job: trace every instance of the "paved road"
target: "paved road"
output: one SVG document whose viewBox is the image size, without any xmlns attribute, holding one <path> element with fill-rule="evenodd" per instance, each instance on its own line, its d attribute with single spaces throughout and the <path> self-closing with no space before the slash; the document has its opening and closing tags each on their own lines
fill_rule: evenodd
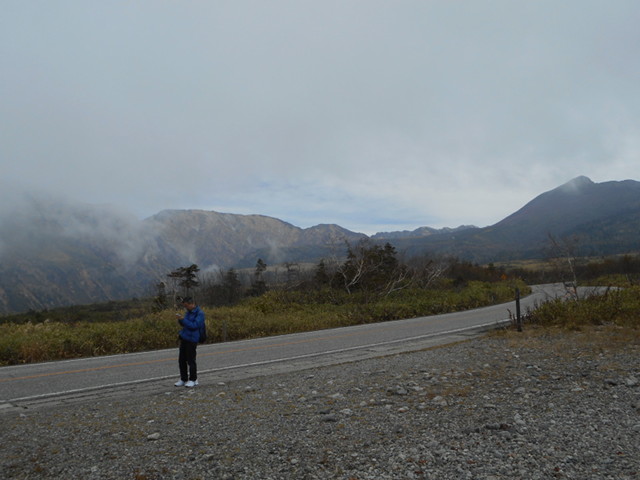
<svg viewBox="0 0 640 480">
<path fill-rule="evenodd" d="M 454 342 L 490 329 L 509 321 L 509 312 L 515 313 L 515 301 L 509 303 L 463 312 L 297 334 L 198 346 L 199 381 L 201 385 L 311 367 L 347 362 Z M 86 400 L 88 398 L 116 396 L 134 393 L 159 392 L 172 388 L 173 382 L 178 379 L 177 366 L 177 348 L 168 350 L 15 366 L 0 368 L 0 412 L 52 404 Z M 533 286 L 533 294 L 521 300 L 522 311 L 538 302 L 565 293 L 560 284 Z"/>
</svg>

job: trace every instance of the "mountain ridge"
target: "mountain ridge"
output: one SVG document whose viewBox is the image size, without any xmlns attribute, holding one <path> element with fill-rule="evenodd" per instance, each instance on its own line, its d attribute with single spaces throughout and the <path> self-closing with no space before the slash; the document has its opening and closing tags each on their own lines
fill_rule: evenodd
<svg viewBox="0 0 640 480">
<path fill-rule="evenodd" d="M 411 239 L 399 243 L 408 251 L 414 253 L 419 249 L 427 249 L 433 253 L 454 255 L 478 262 L 504 261 L 531 258 L 541 258 L 550 245 L 549 235 L 559 238 L 574 235 L 580 236 L 582 245 L 576 253 L 582 255 L 606 255 L 640 250 L 638 239 L 640 232 L 640 182 L 630 180 L 595 183 L 586 177 L 577 177 L 562 185 L 537 196 L 517 211 L 498 222 L 487 227 L 423 239 Z"/>
<path fill-rule="evenodd" d="M 198 210 L 164 210 L 143 220 L 106 207 L 36 201 L 26 201 L 21 210 L 2 220 L 0 236 L 0 313 L 48 308 L 77 303 L 91 303 L 152 294 L 152 285 L 166 278 L 166 274 L 177 267 L 197 263 L 204 272 L 219 269 L 253 267 L 259 257 L 269 264 L 288 262 L 316 262 L 329 256 L 344 256 L 347 244 L 367 239 L 373 242 L 389 242 L 406 257 L 421 255 L 451 255 L 479 263 L 541 257 L 551 235 L 558 237 L 573 235 L 581 237 L 581 255 L 598 255 L 637 252 L 640 229 L 640 182 L 630 180 L 595 183 L 586 177 L 577 177 L 563 185 L 537 196 L 514 213 L 487 227 L 464 226 L 441 229 L 421 227 L 411 232 L 380 232 L 369 237 L 334 224 L 324 224 L 301 228 L 279 219 L 258 214 L 246 215 Z"/>
</svg>

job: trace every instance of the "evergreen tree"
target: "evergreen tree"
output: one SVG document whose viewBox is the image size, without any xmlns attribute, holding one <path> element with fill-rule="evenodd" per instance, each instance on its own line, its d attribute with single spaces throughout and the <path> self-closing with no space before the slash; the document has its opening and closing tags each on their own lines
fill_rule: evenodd
<svg viewBox="0 0 640 480">
<path fill-rule="evenodd" d="M 160 282 L 155 286 L 156 290 L 156 295 L 154 298 L 154 310 L 159 311 L 166 309 L 168 306 L 168 296 L 166 290 L 166 286 L 165 282 Z"/>
<path fill-rule="evenodd" d="M 251 287 L 247 293 L 251 296 L 259 296 L 265 293 L 268 289 L 266 284 L 263 278 L 263 273 L 266 271 L 267 267 L 266 263 L 260 258 L 259 258 L 256 264 L 253 281 L 252 282 Z"/>
<path fill-rule="evenodd" d="M 316 265 L 314 276 L 314 282 L 316 286 L 321 288 L 330 285 L 331 279 L 326 266 L 324 259 Z"/>
<path fill-rule="evenodd" d="M 191 296 L 191 289 L 199 286 L 199 282 L 197 278 L 197 272 L 199 271 L 199 267 L 195 264 L 193 264 L 187 267 L 181 267 L 173 271 L 169 274 L 167 276 L 173 279 L 178 282 L 178 286 L 183 288 L 183 297 Z"/>
<path fill-rule="evenodd" d="M 239 279 L 238 275 L 235 269 L 231 268 L 225 273 L 222 286 L 225 294 L 226 300 L 228 305 L 232 305 L 236 303 L 240 300 L 241 296 L 241 283 Z"/>
</svg>

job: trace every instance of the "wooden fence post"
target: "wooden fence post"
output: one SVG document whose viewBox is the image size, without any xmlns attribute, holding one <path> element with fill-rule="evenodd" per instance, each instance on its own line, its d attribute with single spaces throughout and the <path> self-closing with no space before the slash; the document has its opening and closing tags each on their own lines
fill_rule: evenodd
<svg viewBox="0 0 640 480">
<path fill-rule="evenodd" d="M 223 319 L 223 323 L 222 340 L 223 342 L 227 342 L 227 320 L 226 315 Z"/>
<path fill-rule="evenodd" d="M 522 332 L 522 321 L 520 305 L 520 292 L 519 288 L 516 288 L 516 314 L 517 330 L 518 332 Z"/>
</svg>

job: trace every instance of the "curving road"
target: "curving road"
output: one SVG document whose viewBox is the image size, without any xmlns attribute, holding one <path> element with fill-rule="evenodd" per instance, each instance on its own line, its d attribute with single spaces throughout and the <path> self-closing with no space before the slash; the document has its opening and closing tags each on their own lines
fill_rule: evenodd
<svg viewBox="0 0 640 480">
<path fill-rule="evenodd" d="M 201 386 L 214 383 L 331 364 L 342 363 L 454 342 L 493 328 L 509 321 L 509 312 L 515 313 L 515 301 L 507 303 L 468 311 L 410 319 L 250 340 L 202 345 L 198 348 L 199 381 Z M 17 409 L 123 395 L 166 392 L 178 378 L 177 349 L 4 367 L 0 369 L 0 413 Z M 561 284 L 534 285 L 532 294 L 520 300 L 522 311 L 547 299 L 564 295 L 565 291 Z"/>
</svg>

